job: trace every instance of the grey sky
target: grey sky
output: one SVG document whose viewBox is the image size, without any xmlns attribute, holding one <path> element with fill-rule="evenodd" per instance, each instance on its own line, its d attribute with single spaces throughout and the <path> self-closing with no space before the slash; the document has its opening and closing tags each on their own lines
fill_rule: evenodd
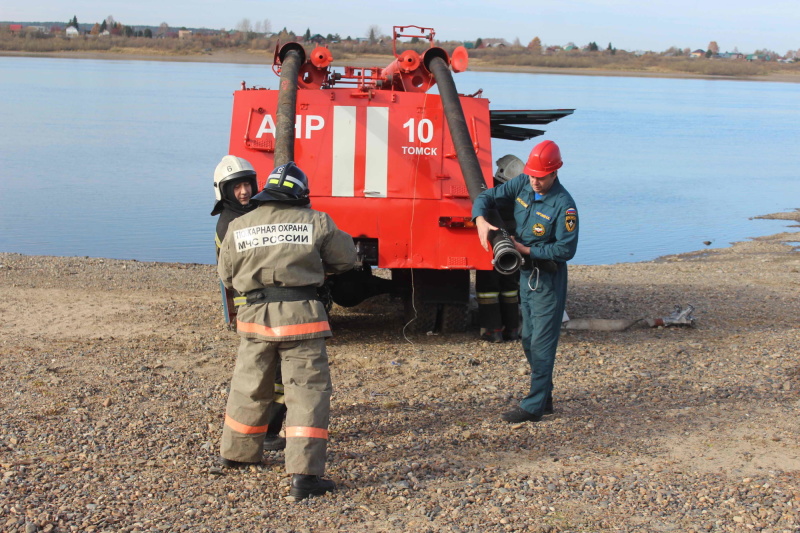
<svg viewBox="0 0 800 533">
<path fill-rule="evenodd" d="M 547 45 L 574 43 L 580 46 L 594 40 L 603 49 L 610 43 L 619 49 L 663 51 L 671 46 L 705 49 L 710 41 L 715 40 L 723 51 L 737 49 L 743 53 L 766 48 L 780 53 L 800 49 L 800 4 L 795 0 L 765 0 L 758 3 L 735 0 L 574 0 L 570 2 L 531 0 L 510 0 L 494 3 L 465 0 L 382 2 L 330 1 L 194 0 L 142 0 L 122 2 L 91 0 L 42 0 L 38 1 L 6 0 L 0 4 L 0 20 L 29 21 L 66 21 L 75 15 L 81 23 L 98 22 L 110 15 L 119 22 L 130 25 L 157 25 L 163 22 L 175 27 L 234 28 L 245 17 L 253 23 L 269 19 L 273 32 L 285 28 L 301 34 L 308 28 L 315 33 L 357 37 L 366 36 L 370 26 L 375 25 L 389 35 L 393 25 L 415 25 L 433 27 L 442 40 L 473 40 L 479 37 L 503 37 L 512 42 L 517 37 L 524 45 L 537 36 Z"/>
</svg>

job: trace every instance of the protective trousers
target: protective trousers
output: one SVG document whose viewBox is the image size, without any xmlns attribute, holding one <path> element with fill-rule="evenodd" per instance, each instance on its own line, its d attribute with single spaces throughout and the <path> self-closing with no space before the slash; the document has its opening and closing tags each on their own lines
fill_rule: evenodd
<svg viewBox="0 0 800 533">
<path fill-rule="evenodd" d="M 503 329 L 510 332 L 519 328 L 519 288 L 518 277 L 514 275 L 503 275 L 494 270 L 488 271 L 477 270 L 476 275 L 476 294 L 478 302 L 478 314 L 479 324 L 482 329 L 491 331 Z"/>
<path fill-rule="evenodd" d="M 267 431 L 274 391 L 274 377 L 277 365 L 281 365 L 287 411 L 285 460 L 287 473 L 324 475 L 327 446 L 330 403 L 332 388 L 324 338 L 279 342 L 274 342 L 242 338 L 231 383 L 220 450 L 221 456 L 230 460 L 255 463 L 261 461 L 263 441 Z"/>
<path fill-rule="evenodd" d="M 523 348 L 531 369 L 529 393 L 520 401 L 520 407 L 531 413 L 540 413 L 544 410 L 547 400 L 552 397 L 553 381 L 553 370 L 567 294 L 567 265 L 563 264 L 555 272 L 549 273 L 538 270 L 522 270 L 520 278 L 520 294 L 523 323 L 522 328 L 522 340 Z"/>
</svg>

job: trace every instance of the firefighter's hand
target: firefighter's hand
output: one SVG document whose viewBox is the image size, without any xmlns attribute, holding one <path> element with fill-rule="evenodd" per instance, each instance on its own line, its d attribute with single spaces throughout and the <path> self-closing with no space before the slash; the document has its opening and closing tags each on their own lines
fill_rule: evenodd
<svg viewBox="0 0 800 533">
<path fill-rule="evenodd" d="M 516 241 L 515 236 L 508 236 L 514 245 L 515 249 L 523 256 L 529 255 L 531 252 L 531 248 L 526 246 Z"/>
<path fill-rule="evenodd" d="M 489 245 L 488 236 L 490 231 L 495 231 L 500 229 L 487 222 L 483 216 L 478 216 L 475 220 L 478 231 L 479 240 L 484 250 L 489 251 Z"/>
</svg>

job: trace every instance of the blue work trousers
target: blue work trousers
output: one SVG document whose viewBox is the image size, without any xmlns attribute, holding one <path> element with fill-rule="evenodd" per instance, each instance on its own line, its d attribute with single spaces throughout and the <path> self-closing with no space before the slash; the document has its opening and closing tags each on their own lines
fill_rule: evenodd
<svg viewBox="0 0 800 533">
<path fill-rule="evenodd" d="M 568 275 L 566 264 L 561 264 L 557 271 L 550 273 L 539 270 L 537 279 L 537 270 L 521 270 L 520 279 L 520 299 L 522 314 L 522 342 L 525 355 L 531 368 L 530 391 L 520 402 L 520 407 L 531 413 L 542 413 L 548 398 L 552 397 L 554 364 L 566 300 Z"/>
</svg>

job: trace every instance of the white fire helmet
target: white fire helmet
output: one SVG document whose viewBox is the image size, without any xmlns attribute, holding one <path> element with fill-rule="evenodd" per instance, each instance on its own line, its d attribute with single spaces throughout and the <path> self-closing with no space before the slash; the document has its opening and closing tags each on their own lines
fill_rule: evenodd
<svg viewBox="0 0 800 533">
<path fill-rule="evenodd" d="M 215 169 L 214 176 L 214 186 L 216 202 L 211 214 L 214 215 L 219 213 L 222 209 L 222 204 L 223 198 L 231 201 L 235 199 L 229 197 L 232 191 L 226 191 L 226 185 L 236 181 L 250 181 L 254 196 L 258 189 L 255 169 L 247 160 L 231 155 L 225 155 Z"/>
<path fill-rule="evenodd" d="M 524 165 L 523 161 L 517 157 L 511 154 L 503 156 L 496 161 L 497 167 L 494 179 L 500 183 L 504 183 L 513 178 L 523 173 Z"/>
</svg>

